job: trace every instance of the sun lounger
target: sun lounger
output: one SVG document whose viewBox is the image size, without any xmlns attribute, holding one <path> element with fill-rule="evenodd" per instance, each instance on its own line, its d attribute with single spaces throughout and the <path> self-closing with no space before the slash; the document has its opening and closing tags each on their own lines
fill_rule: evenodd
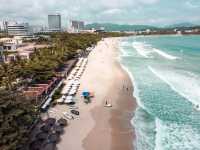
<svg viewBox="0 0 200 150">
<path fill-rule="evenodd" d="M 78 109 L 79 107 L 73 105 L 69 105 L 69 109 Z"/>
<path fill-rule="evenodd" d="M 65 118 L 69 119 L 70 120 L 74 119 L 74 117 L 70 114 L 69 114 L 66 112 L 63 113 L 63 114 Z"/>
<path fill-rule="evenodd" d="M 71 110 L 71 113 L 75 115 L 79 115 L 80 114 L 79 111 L 75 110 Z"/>
</svg>

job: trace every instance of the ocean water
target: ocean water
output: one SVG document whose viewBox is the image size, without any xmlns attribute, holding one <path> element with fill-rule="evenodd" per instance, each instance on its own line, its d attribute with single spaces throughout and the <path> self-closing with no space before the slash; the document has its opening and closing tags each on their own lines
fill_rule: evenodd
<svg viewBox="0 0 200 150">
<path fill-rule="evenodd" d="M 120 42 L 120 51 L 121 49 L 120 61 L 122 65 L 131 76 L 135 89 L 133 94 L 137 99 L 138 107 L 135 113 L 135 116 L 132 121 L 136 131 L 136 150 L 200 150 L 200 110 L 197 105 L 200 105 L 200 36 L 168 36 L 143 36 L 123 38 Z"/>
</svg>

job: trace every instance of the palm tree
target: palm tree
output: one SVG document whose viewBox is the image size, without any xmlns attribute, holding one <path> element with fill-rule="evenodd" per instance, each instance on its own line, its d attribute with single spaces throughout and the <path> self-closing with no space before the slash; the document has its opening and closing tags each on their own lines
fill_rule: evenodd
<svg viewBox="0 0 200 150">
<path fill-rule="evenodd" d="M 14 80 L 15 82 L 16 80 L 16 75 L 13 67 L 11 67 L 13 66 L 8 64 L 2 63 L 0 66 L 0 71 L 1 69 L 0 76 L 0 85 L 4 86 L 5 87 L 7 88 L 5 89 L 12 90 Z"/>
<path fill-rule="evenodd" d="M 27 141 L 27 135 L 29 132 L 29 128 L 38 116 L 38 114 L 34 109 L 33 104 L 28 100 L 15 91 L 11 91 L 1 90 L 0 93 L 0 98 L 1 96 L 0 103 L 0 129 L 1 133 L 0 134 L 0 138 L 3 140 L 0 140 L 0 149 L 5 149 L 9 150 L 16 149 L 18 145 L 22 144 Z"/>
</svg>

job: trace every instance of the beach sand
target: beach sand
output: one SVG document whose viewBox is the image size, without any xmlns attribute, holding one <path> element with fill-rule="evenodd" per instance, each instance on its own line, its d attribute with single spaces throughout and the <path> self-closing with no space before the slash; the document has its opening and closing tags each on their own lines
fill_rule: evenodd
<svg viewBox="0 0 200 150">
<path fill-rule="evenodd" d="M 77 101 L 76 106 L 79 106 L 80 116 L 73 120 L 69 122 L 69 126 L 65 128 L 65 133 L 62 135 L 60 143 L 57 146 L 59 150 L 133 150 L 134 145 L 133 142 L 135 138 L 133 126 L 131 124 L 131 120 L 134 114 L 134 111 L 136 107 L 136 100 L 132 97 L 133 89 L 131 81 L 127 74 L 121 67 L 117 59 L 119 51 L 118 50 L 118 38 L 108 38 L 103 41 L 99 42 L 95 49 L 91 52 L 88 58 L 88 64 L 84 73 L 80 80 L 81 84 L 79 91 L 77 95 Z M 85 104 L 80 96 L 81 92 L 86 89 L 95 93 L 95 96 L 89 104 Z M 54 112 L 49 115 L 56 117 L 62 117 L 62 112 L 69 111 L 68 106 L 64 105 L 58 105 L 50 110 Z M 112 108 L 105 108 L 104 105 L 106 99 L 112 104 Z"/>
</svg>

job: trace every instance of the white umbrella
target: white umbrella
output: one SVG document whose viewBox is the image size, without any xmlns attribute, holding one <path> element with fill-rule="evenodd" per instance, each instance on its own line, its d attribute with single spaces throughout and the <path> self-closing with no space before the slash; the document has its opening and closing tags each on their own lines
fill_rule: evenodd
<svg viewBox="0 0 200 150">
<path fill-rule="evenodd" d="M 72 91 L 76 91 L 78 89 L 77 85 L 76 87 L 74 87 L 70 90 Z"/>
<path fill-rule="evenodd" d="M 57 100 L 57 103 L 63 103 L 63 98 L 62 100 L 61 98 Z"/>
<path fill-rule="evenodd" d="M 72 100 L 73 98 L 73 96 L 68 96 L 67 95 L 66 100 Z"/>
</svg>

